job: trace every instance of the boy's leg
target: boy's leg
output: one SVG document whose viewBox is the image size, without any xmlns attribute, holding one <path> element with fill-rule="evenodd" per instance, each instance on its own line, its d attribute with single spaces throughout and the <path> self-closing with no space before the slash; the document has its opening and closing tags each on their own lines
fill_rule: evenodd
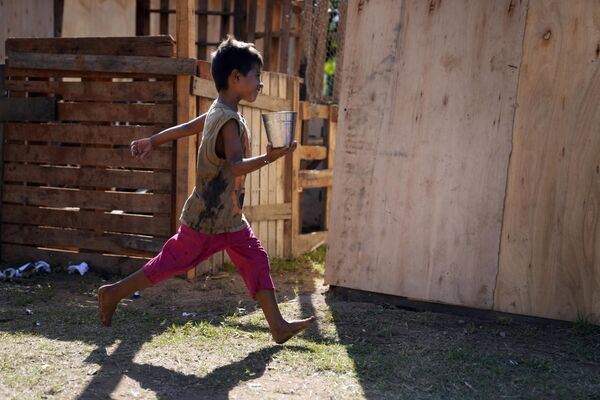
<svg viewBox="0 0 600 400">
<path fill-rule="evenodd" d="M 260 242 L 255 236 L 251 228 L 247 228 L 237 232 L 231 233 L 230 244 L 226 249 L 229 256 L 238 269 L 252 298 L 258 302 L 268 322 L 274 341 L 279 344 L 284 343 L 292 337 L 305 329 L 315 320 L 314 315 L 307 319 L 292 321 L 286 321 L 282 316 L 277 303 L 271 276 L 268 256 Z"/>
<path fill-rule="evenodd" d="M 118 282 L 100 287 L 98 293 L 100 319 L 103 325 L 110 326 L 113 314 L 119 301 L 134 292 L 156 284 L 173 276 L 183 273 L 192 268 L 217 251 L 221 250 L 225 244 L 223 238 L 218 235 L 207 235 L 196 231 L 182 224 L 179 231 L 165 243 L 160 253 L 147 263 L 144 267 Z"/>
</svg>

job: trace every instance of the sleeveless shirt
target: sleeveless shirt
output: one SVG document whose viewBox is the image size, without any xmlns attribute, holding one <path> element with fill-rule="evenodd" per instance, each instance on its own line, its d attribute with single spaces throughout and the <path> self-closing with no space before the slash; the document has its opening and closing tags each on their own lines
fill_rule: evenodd
<svg viewBox="0 0 600 400">
<path fill-rule="evenodd" d="M 202 139 L 197 156 L 197 164 L 195 188 L 185 202 L 180 219 L 182 223 L 195 230 L 208 234 L 239 231 L 249 225 L 242 211 L 244 196 L 244 188 L 245 176 L 234 176 L 225 159 L 221 159 L 216 153 L 215 148 L 219 131 L 229 120 L 234 119 L 238 124 L 242 150 L 245 158 L 250 157 L 249 136 L 250 134 L 246 122 L 241 114 L 220 103 L 215 100 L 208 110 L 202 135 Z"/>
</svg>

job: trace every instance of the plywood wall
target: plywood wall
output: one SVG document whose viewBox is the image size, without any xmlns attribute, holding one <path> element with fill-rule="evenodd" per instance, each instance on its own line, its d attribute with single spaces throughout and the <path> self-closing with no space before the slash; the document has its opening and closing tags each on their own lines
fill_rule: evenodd
<svg viewBox="0 0 600 400">
<path fill-rule="evenodd" d="M 336 285 L 427 300 L 487 308 L 491 308 L 498 261 L 498 250 L 518 74 L 526 7 L 526 2 L 516 4 L 508 13 L 505 1 L 400 2 L 390 0 L 374 2 L 349 2 L 348 25 L 345 50 L 347 78 L 342 85 L 337 152 L 335 164 L 330 249 L 326 282 Z"/>
<path fill-rule="evenodd" d="M 506 207 L 500 254 L 500 266 L 495 304 L 499 310 L 554 318 L 574 320 L 578 314 L 600 320 L 600 3 L 583 0 L 566 1 L 530 1 L 518 97 L 518 109 L 515 120 L 513 149 L 508 180 Z"/>
<path fill-rule="evenodd" d="M 5 40 L 9 38 L 28 37 L 40 38 L 47 37 L 52 37 L 54 34 L 54 14 L 53 1 L 41 0 L 0 0 L 0 64 L 4 64 L 6 59 L 5 52 Z"/>
<path fill-rule="evenodd" d="M 466 1 L 401 2 L 389 0 L 374 2 L 350 1 L 345 52 L 345 79 L 342 85 L 332 213 L 326 280 L 330 284 L 423 300 L 570 320 L 582 315 L 600 322 L 600 41 L 600 3 L 589 1 Z"/>
<path fill-rule="evenodd" d="M 135 17 L 136 1 L 132 0 L 64 0 L 64 5 L 62 37 L 94 37 L 135 36 Z"/>
</svg>

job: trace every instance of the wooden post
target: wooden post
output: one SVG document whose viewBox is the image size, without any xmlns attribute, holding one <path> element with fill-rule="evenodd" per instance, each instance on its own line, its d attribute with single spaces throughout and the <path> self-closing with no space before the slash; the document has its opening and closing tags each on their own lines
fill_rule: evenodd
<svg viewBox="0 0 600 400">
<path fill-rule="evenodd" d="M 327 152 L 327 170 L 333 170 L 334 162 L 336 139 L 337 130 L 338 108 L 336 105 L 329 106 L 328 125 L 328 132 L 327 143 L 328 147 Z M 325 230 L 329 230 L 330 222 L 332 191 L 332 185 L 326 188 L 326 202 L 325 225 Z"/>
<path fill-rule="evenodd" d="M 54 36 L 57 37 L 61 37 L 62 35 L 62 26 L 63 18 L 64 4 L 64 0 L 54 0 Z"/>
<path fill-rule="evenodd" d="M 4 147 L 4 123 L 0 123 L 0 224 L 3 220 L 2 214 L 3 196 L 3 189 L 4 183 L 3 179 Z M 2 241 L 1 228 L 0 230 L 0 260 L 3 260 L 2 249 Z"/>
<path fill-rule="evenodd" d="M 198 33 L 197 58 L 208 61 L 210 60 L 210 56 L 207 52 L 208 32 L 208 0 L 199 0 L 199 6 L 198 13 L 199 11 L 198 24 Z"/>
<path fill-rule="evenodd" d="M 301 228 L 301 188 L 298 181 L 298 175 L 300 168 L 301 156 L 297 150 L 291 156 L 286 158 L 286 171 L 285 175 L 291 181 L 286 183 L 286 203 L 288 200 L 287 195 L 291 197 L 289 201 L 291 201 L 292 210 L 291 221 L 286 221 L 284 228 L 284 236 L 289 239 L 290 246 L 289 249 L 284 248 L 285 256 L 296 256 L 298 251 L 297 246 L 297 239 L 300 234 Z M 298 118 L 294 135 L 299 147 L 302 145 L 301 139 L 302 133 L 302 115 L 299 98 L 299 83 L 296 79 L 288 78 L 288 83 L 287 94 L 292 93 L 292 110 L 298 112 Z"/>
<path fill-rule="evenodd" d="M 290 30 L 292 9 L 291 0 L 283 0 L 282 13 L 282 18 L 280 30 L 280 42 L 279 65 L 279 72 L 288 74 L 288 51 L 290 39 Z"/>
<path fill-rule="evenodd" d="M 184 203 L 195 184 L 196 148 L 196 136 L 191 136 L 177 141 L 176 150 L 176 181 L 174 225 L 178 225 L 178 218 L 182 210 Z M 195 33 L 195 0 L 176 0 L 176 45 L 178 57 L 189 57 L 196 58 Z M 179 75 L 176 79 L 177 106 L 176 115 L 178 124 L 186 122 L 195 117 L 196 113 L 196 99 L 191 93 L 191 75 Z M 187 272 L 187 279 L 195 278 L 195 268 Z"/>
<path fill-rule="evenodd" d="M 136 7 L 136 36 L 144 36 L 149 35 L 150 31 L 150 16 L 149 12 L 150 4 L 150 0 L 137 0 Z"/>
</svg>

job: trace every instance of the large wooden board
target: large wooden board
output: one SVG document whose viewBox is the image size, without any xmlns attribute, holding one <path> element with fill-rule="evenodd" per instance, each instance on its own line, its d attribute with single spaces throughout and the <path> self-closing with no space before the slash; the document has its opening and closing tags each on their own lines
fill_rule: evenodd
<svg viewBox="0 0 600 400">
<path fill-rule="evenodd" d="M 34 40 L 14 38 L 6 41 L 6 51 L 70 54 L 120 55 L 174 57 L 175 44 L 173 39 L 167 35 L 159 35 L 161 36 L 117 37 L 111 37 L 108 41 L 105 37 L 51 38 Z M 104 25 L 108 24 L 103 21 Z"/>
<path fill-rule="evenodd" d="M 53 1 L 25 0 L 2 1 L 0 8 L 0 64 L 5 64 L 5 40 L 11 37 L 41 38 L 53 36 L 54 30 L 54 22 Z"/>
<path fill-rule="evenodd" d="M 530 2 L 521 75 L 520 79 L 514 130 L 513 150 L 509 173 L 495 308 L 502 311 L 569 320 L 575 320 L 579 314 L 600 323 L 600 39 L 600 3 L 582 0 L 565 2 L 554 0 L 543 2 Z"/>
<path fill-rule="evenodd" d="M 350 1 L 348 11 L 344 68 L 347 79 L 342 82 L 342 88 L 333 183 L 333 201 L 326 280 L 329 284 L 419 299 L 484 308 L 492 308 L 507 169 L 527 2 L 487 1 L 402 2 L 383 0 L 368 2 Z"/>
</svg>

